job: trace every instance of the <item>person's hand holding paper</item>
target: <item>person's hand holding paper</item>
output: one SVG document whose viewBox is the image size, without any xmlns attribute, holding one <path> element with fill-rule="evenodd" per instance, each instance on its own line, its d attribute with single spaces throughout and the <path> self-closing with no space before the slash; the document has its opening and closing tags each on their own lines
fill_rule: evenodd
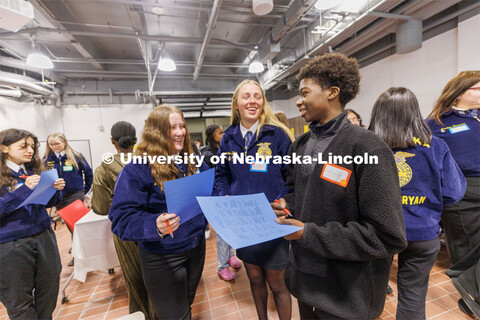
<svg viewBox="0 0 480 320">
<path fill-rule="evenodd" d="M 168 213 L 174 213 L 180 217 L 180 225 L 197 215 L 203 213 L 196 199 L 197 196 L 209 196 L 212 194 L 215 169 L 210 169 L 184 178 L 164 182 L 164 188 L 167 205 Z"/>
<path fill-rule="evenodd" d="M 275 222 L 276 216 L 264 193 L 260 194 L 255 194 L 239 196 L 217 197 L 196 197 L 204 214 L 209 222 L 218 234 L 230 245 L 236 249 L 249 246 L 285 236 L 296 232 L 303 229 L 299 227 L 291 225 L 281 225 Z"/>
<path fill-rule="evenodd" d="M 26 178 L 26 186 L 33 190 L 29 197 L 21 204 L 17 208 L 30 204 L 39 204 L 46 205 L 56 192 L 58 187 L 63 189 L 65 183 L 63 179 L 59 179 L 57 170 L 48 170 L 41 173 L 40 179 L 37 183 L 38 176 L 33 176 Z M 58 179 L 63 181 L 57 181 Z"/>
</svg>

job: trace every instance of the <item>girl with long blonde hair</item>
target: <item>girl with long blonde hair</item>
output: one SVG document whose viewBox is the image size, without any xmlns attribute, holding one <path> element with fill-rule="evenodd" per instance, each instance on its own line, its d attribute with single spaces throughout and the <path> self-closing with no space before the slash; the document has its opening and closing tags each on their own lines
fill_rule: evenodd
<svg viewBox="0 0 480 320">
<path fill-rule="evenodd" d="M 275 117 L 265 97 L 264 91 L 256 81 L 250 80 L 244 80 L 239 84 L 234 92 L 231 105 L 231 126 L 225 131 L 220 144 L 219 153 L 231 154 L 235 153 L 263 157 L 281 155 L 288 155 L 288 150 L 294 138 L 290 130 Z M 285 285 L 284 276 L 288 258 L 288 241 L 282 238 L 237 250 L 237 256 L 244 262 L 259 319 L 267 319 L 267 303 L 268 293 L 267 284 L 272 292 L 280 319 L 291 319 L 291 297 Z M 270 203 L 286 194 L 285 183 L 287 172 L 287 165 L 259 163 L 252 165 L 227 162 L 216 166 L 216 185 L 219 195 L 244 195 L 264 192 Z M 223 265 L 219 262 L 218 275 L 225 280 L 232 280 L 236 276 L 228 267 L 236 267 L 232 249 L 226 257 Z M 221 239 L 217 241 L 217 252 L 221 253 L 226 244 Z"/>
<path fill-rule="evenodd" d="M 74 150 L 69 144 L 67 139 L 63 133 L 56 132 L 49 135 L 47 139 L 47 143 L 45 153 L 43 160 L 47 169 L 57 169 L 59 177 L 65 180 L 66 185 L 63 191 L 63 199 L 57 204 L 56 209 L 60 210 L 77 200 L 85 201 L 85 196 L 91 188 L 93 180 L 93 171 L 81 153 Z M 74 266 L 73 257 L 68 266 Z M 68 228 L 71 233 L 73 232 Z"/>
<path fill-rule="evenodd" d="M 66 137 L 63 133 L 56 132 L 49 135 L 47 139 L 47 143 L 45 153 L 43 160 L 47 169 L 56 169 L 60 177 L 64 179 L 66 183 L 63 200 L 57 206 L 57 210 L 62 209 L 78 199 L 84 201 L 85 194 L 87 194 L 91 187 L 93 179 L 93 171 L 82 154 L 74 150 L 70 145 Z"/>
</svg>

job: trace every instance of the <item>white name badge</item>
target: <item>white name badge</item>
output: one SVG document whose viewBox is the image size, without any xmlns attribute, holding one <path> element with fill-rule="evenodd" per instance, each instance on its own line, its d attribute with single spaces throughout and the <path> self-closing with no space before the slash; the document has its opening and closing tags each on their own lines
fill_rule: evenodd
<svg viewBox="0 0 480 320">
<path fill-rule="evenodd" d="M 267 163 L 262 162 L 258 162 L 251 165 L 251 167 L 250 171 L 253 172 L 267 172 Z"/>
<path fill-rule="evenodd" d="M 25 184 L 21 182 L 19 183 L 18 183 L 12 187 L 8 187 L 7 189 L 11 192 L 14 191 L 24 185 Z"/>
<path fill-rule="evenodd" d="M 63 170 L 64 172 L 71 171 L 73 170 L 73 166 L 63 166 Z"/>
<path fill-rule="evenodd" d="M 450 133 L 453 134 L 461 132 L 470 130 L 470 129 L 467 124 L 465 124 L 452 128 L 449 129 Z"/>
<path fill-rule="evenodd" d="M 351 175 L 351 170 L 336 165 L 330 164 L 326 164 L 323 168 L 322 172 L 320 176 L 321 178 L 330 182 L 341 186 L 345 188 L 348 184 L 349 179 Z"/>
</svg>

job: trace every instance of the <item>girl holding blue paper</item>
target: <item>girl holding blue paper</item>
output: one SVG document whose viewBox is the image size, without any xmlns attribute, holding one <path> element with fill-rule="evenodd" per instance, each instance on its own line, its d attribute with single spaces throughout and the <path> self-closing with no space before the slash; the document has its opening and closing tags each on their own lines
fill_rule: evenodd
<svg viewBox="0 0 480 320">
<path fill-rule="evenodd" d="M 253 156 L 257 154 L 261 157 L 269 156 L 286 155 L 294 138 L 290 130 L 275 117 L 266 100 L 263 90 L 257 82 L 252 80 L 245 80 L 237 86 L 233 95 L 231 107 L 231 125 L 225 132 L 220 143 L 219 154 L 224 153 L 231 156 L 235 153 L 242 153 Z M 288 257 L 288 241 L 281 238 L 256 245 L 243 248 L 237 250 L 237 256 L 244 262 L 259 319 L 267 319 L 267 300 L 268 296 L 267 283 L 272 291 L 278 313 L 280 319 L 291 319 L 291 297 L 284 283 L 284 275 Z M 228 162 L 218 164 L 216 168 L 216 185 L 219 195 L 244 195 L 264 192 L 270 203 L 287 193 L 284 186 L 287 173 L 287 165 L 257 163 L 252 165 Z"/>
<path fill-rule="evenodd" d="M 61 179 L 56 180 L 53 186 L 57 191 L 46 206 L 42 205 L 31 204 L 16 208 L 28 198 L 40 181 L 40 173 L 45 170 L 38 154 L 38 138 L 28 131 L 16 129 L 8 129 L 0 132 L 0 292 L 0 300 L 5 306 L 10 319 L 51 319 L 57 300 L 61 267 L 60 258 L 55 235 L 51 227 L 51 222 L 45 208 L 55 206 L 61 199 L 65 181 Z"/>
<path fill-rule="evenodd" d="M 180 225 L 180 218 L 174 213 L 168 213 L 163 183 L 195 174 L 197 169 L 194 163 L 174 164 L 160 164 L 156 162 L 148 164 L 127 164 L 117 177 L 113 200 L 109 214 L 112 225 L 112 231 L 122 240 L 139 242 L 139 255 L 144 282 L 151 302 L 159 319 L 191 319 L 190 307 L 193 302 L 196 290 L 202 274 L 205 257 L 205 242 L 204 231 L 207 223 L 203 214 L 197 215 Z M 189 133 L 182 112 L 174 106 L 162 105 L 152 110 L 146 121 L 141 141 L 136 151 L 137 155 L 160 156 L 193 154 Z M 208 166 L 204 163 L 199 171 L 207 170 Z M 171 237 L 169 228 L 174 233 Z"/>
</svg>

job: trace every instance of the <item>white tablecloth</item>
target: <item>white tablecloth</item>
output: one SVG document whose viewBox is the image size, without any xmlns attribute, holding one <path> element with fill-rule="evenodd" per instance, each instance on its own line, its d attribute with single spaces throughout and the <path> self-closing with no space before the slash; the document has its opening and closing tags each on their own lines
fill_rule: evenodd
<svg viewBox="0 0 480 320">
<path fill-rule="evenodd" d="M 87 273 L 96 270 L 107 270 L 119 266 L 119 261 L 114 247 L 113 238 L 111 230 L 111 223 L 107 216 L 101 216 L 96 214 L 91 210 L 75 224 L 73 236 L 72 254 L 75 259 L 74 270 L 74 278 L 85 283 Z"/>
</svg>

